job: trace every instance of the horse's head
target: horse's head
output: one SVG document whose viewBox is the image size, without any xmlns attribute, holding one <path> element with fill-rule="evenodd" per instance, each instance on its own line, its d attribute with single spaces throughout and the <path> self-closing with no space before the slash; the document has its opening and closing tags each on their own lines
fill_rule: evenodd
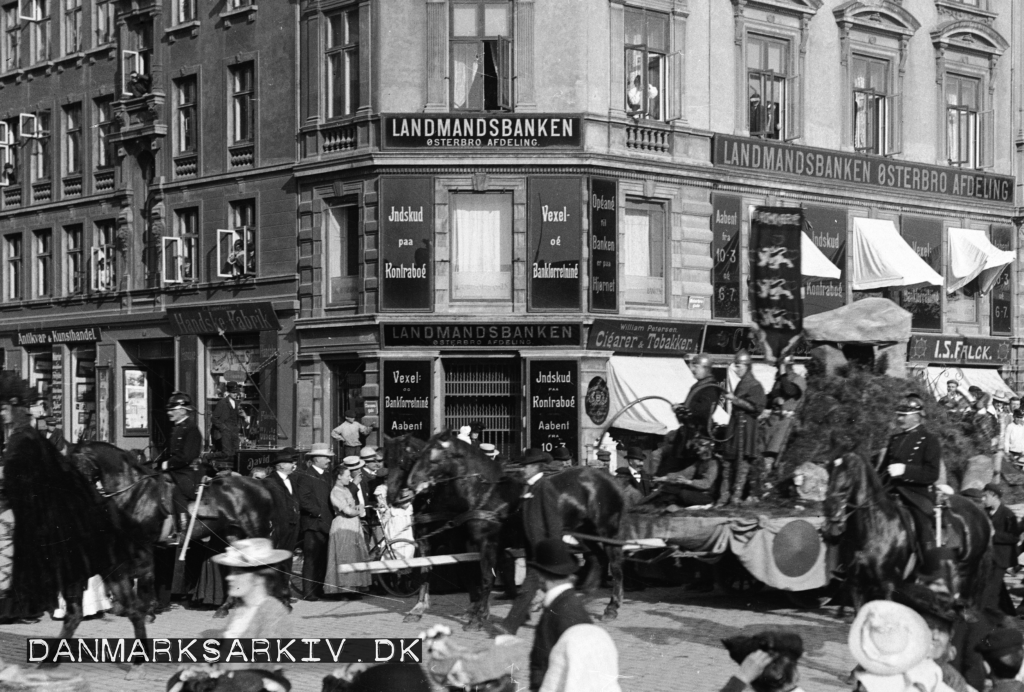
<svg viewBox="0 0 1024 692">
<path fill-rule="evenodd" d="M 410 471 L 405 485 L 418 495 L 436 483 L 457 478 L 469 478 L 484 477 L 495 483 L 501 475 L 500 465 L 488 457 L 474 445 L 468 444 L 449 431 L 445 431 L 431 438 Z"/>
<path fill-rule="evenodd" d="M 858 485 L 857 480 L 864 462 L 860 456 L 854 453 L 848 453 L 836 458 L 827 465 L 829 477 L 823 508 L 825 519 L 823 534 L 826 539 L 835 541 L 844 533 L 851 511 L 849 507 L 856 502 L 855 494 Z"/>
<path fill-rule="evenodd" d="M 393 506 L 403 506 L 412 500 L 413 493 L 406 483 L 409 472 L 425 446 L 426 442 L 409 434 L 394 438 L 385 436 L 384 453 L 384 465 L 387 470 L 388 503 Z"/>
<path fill-rule="evenodd" d="M 92 484 L 101 479 L 101 475 L 96 453 L 94 448 L 88 443 L 81 443 L 70 449 L 68 453 L 68 458 L 74 468 Z"/>
</svg>

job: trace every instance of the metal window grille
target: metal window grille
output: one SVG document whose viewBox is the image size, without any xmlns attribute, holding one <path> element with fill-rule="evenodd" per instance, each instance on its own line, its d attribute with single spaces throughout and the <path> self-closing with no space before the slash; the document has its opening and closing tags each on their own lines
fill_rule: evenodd
<svg viewBox="0 0 1024 692">
<path fill-rule="evenodd" d="M 485 360 L 447 360 L 443 362 L 445 375 L 444 390 L 444 418 L 446 426 L 454 431 L 475 421 L 483 422 L 484 430 L 481 440 L 495 445 L 503 456 L 510 458 L 518 456 L 522 446 L 521 379 L 519 362 L 514 360 L 489 359 Z"/>
</svg>

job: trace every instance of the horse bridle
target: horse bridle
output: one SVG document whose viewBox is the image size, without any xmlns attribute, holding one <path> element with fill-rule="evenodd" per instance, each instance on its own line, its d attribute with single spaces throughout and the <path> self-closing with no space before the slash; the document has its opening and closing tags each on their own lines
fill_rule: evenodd
<svg viewBox="0 0 1024 692">
<path fill-rule="evenodd" d="M 143 481 L 146 476 L 139 473 L 139 477 L 132 483 L 123 488 L 113 491 L 107 491 L 104 485 L 104 490 L 96 490 L 105 499 L 113 497 L 129 491 Z M 103 485 L 102 475 L 94 462 L 88 456 L 77 453 L 75 455 L 78 459 L 88 463 L 88 467 L 91 473 L 86 477 L 94 482 L 98 480 Z"/>
<path fill-rule="evenodd" d="M 497 483 L 486 481 L 489 487 L 479 502 L 472 508 L 456 516 L 437 529 L 417 538 L 417 541 L 425 541 L 443 532 L 456 527 L 474 518 L 490 523 L 499 523 L 497 512 L 481 509 L 491 498 Z M 413 524 L 431 523 L 439 518 L 436 513 L 414 517 Z M 484 476 L 481 473 L 476 473 L 463 476 L 458 476 L 431 482 L 431 485 L 458 480 Z"/>
</svg>

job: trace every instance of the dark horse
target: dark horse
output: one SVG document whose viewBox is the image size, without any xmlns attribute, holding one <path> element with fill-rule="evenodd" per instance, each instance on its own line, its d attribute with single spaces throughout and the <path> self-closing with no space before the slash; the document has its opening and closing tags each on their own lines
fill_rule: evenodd
<svg viewBox="0 0 1024 692">
<path fill-rule="evenodd" d="M 911 562 L 916 550 L 911 517 L 899 501 L 889 495 L 875 469 L 857 453 L 848 453 L 830 463 L 828 487 L 824 507 L 825 514 L 824 537 L 838 547 L 840 565 L 845 569 L 856 609 L 869 600 L 890 598 L 895 588 L 911 576 L 913 569 Z M 985 587 L 992 535 L 991 524 L 983 510 L 967 498 L 951 494 L 944 509 L 943 546 L 955 549 L 957 555 L 951 588 L 973 606 L 977 604 Z"/>
</svg>

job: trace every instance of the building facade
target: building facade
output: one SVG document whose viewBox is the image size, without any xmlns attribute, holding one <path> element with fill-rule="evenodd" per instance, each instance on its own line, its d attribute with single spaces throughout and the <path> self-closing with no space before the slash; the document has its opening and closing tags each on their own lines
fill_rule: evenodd
<svg viewBox="0 0 1024 692">
<path fill-rule="evenodd" d="M 1021 11 L 1005 0 L 321 0 L 256 5 L 233 0 L 209 10 L 187 0 L 116 2 L 109 21 L 102 0 L 81 0 L 82 49 L 65 53 L 68 13 L 35 0 L 5 6 L 0 103 L 14 176 L 2 190 L 3 301 L 0 320 L 9 365 L 59 385 L 65 425 L 76 425 L 80 366 L 93 348 L 98 436 L 132 447 L 146 435 L 128 402 L 146 392 L 151 430 L 160 381 L 210 400 L 223 380 L 242 375 L 261 423 L 256 442 L 304 447 L 326 439 L 348 408 L 387 434 L 421 434 L 478 421 L 503 452 L 567 444 L 576 459 L 593 457 L 598 438 L 626 402 L 689 383 L 683 357 L 704 349 L 724 363 L 740 348 L 752 348 L 751 221 L 758 207 L 801 208 L 809 237 L 841 277 L 796 279 L 805 315 L 822 312 L 870 295 L 890 296 L 915 316 L 909 359 L 922 376 L 1021 386 L 1017 334 L 1021 279 L 1016 267 L 959 285 L 960 246 L 978 233 L 998 249 L 1017 251 L 1021 171 Z M 943 279 L 943 286 L 864 283 L 858 261 L 875 236 L 905 243 Z M 659 433 L 672 418 L 667 406 L 652 399 L 617 421 L 630 434 Z M 48 32 L 52 51 L 44 61 L 36 37 Z M 133 87 L 132 69 L 153 82 Z"/>
</svg>

